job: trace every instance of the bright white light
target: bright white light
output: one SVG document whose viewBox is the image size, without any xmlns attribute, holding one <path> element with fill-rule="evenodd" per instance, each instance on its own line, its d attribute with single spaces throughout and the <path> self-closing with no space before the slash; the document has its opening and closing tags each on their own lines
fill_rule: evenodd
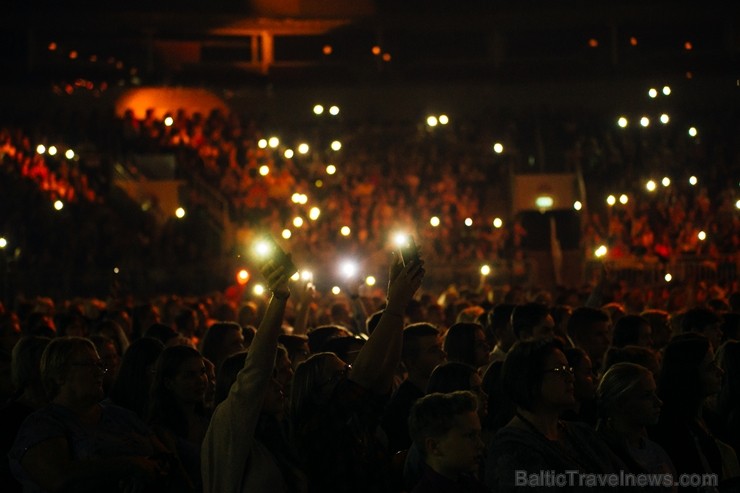
<svg viewBox="0 0 740 493">
<path fill-rule="evenodd" d="M 664 86 L 662 89 L 662 93 L 667 96 L 671 94 L 671 88 L 668 86 Z"/>
<path fill-rule="evenodd" d="M 439 123 L 442 125 L 446 125 L 449 123 L 449 119 L 447 115 L 443 114 L 438 117 L 438 118 Z"/>
<path fill-rule="evenodd" d="M 338 295 L 342 292 L 341 291 L 340 287 L 336 286 L 333 286 L 331 291 L 334 295 Z"/>
<path fill-rule="evenodd" d="M 335 168 L 337 167 L 332 164 L 330 164 L 326 166 L 326 173 L 330 175 L 331 175 L 335 174 L 337 169 Z"/>
<path fill-rule="evenodd" d="M 332 116 L 336 116 L 339 114 L 340 110 L 338 106 L 331 106 L 329 110 L 329 112 Z"/>
<path fill-rule="evenodd" d="M 299 203 L 301 200 L 301 194 L 300 194 L 296 192 L 292 194 L 291 199 L 293 203 Z"/>
<path fill-rule="evenodd" d="M 305 143 L 301 143 L 298 147 L 298 152 L 301 154 L 307 154 L 309 151 L 309 145 Z"/>
<path fill-rule="evenodd" d="M 243 269 L 241 269 L 238 273 L 238 278 L 243 281 L 245 281 L 249 278 L 249 274 L 247 270 Z"/>
<path fill-rule="evenodd" d="M 624 205 L 628 203 L 628 196 L 625 194 L 621 194 L 619 198 L 619 202 Z"/>
<path fill-rule="evenodd" d="M 376 278 L 373 276 L 368 276 L 365 281 L 365 283 L 369 286 L 374 286 L 376 283 Z"/>
<path fill-rule="evenodd" d="M 666 124 L 670 121 L 670 117 L 666 114 L 661 114 L 660 119 L 661 123 Z"/>
<path fill-rule="evenodd" d="M 657 89 L 653 88 L 650 88 L 648 92 L 649 97 L 652 98 L 656 98 L 658 94 L 658 93 Z"/>
<path fill-rule="evenodd" d="M 481 274 L 484 276 L 488 276 L 491 272 L 491 267 L 488 265 L 483 265 L 480 269 Z"/>
<path fill-rule="evenodd" d="M 661 182 L 664 187 L 666 187 L 670 186 L 671 182 L 670 178 L 668 177 L 663 177 L 663 180 L 662 178 Z"/>
<path fill-rule="evenodd" d="M 255 254 L 259 257 L 264 257 L 268 255 L 272 249 L 271 245 L 267 241 L 261 240 L 254 245 L 254 250 Z"/>
<path fill-rule="evenodd" d="M 396 247 L 401 248 L 402 248 L 408 245 L 408 235 L 402 232 L 398 232 L 393 235 L 393 242 Z"/>
<path fill-rule="evenodd" d="M 707 235 L 706 234 L 704 231 L 700 231 L 697 235 L 698 239 L 701 241 L 707 240 L 706 239 Z"/>
<path fill-rule="evenodd" d="M 281 236 L 285 239 L 290 239 L 292 235 L 292 231 L 286 228 L 282 231 Z"/>
<path fill-rule="evenodd" d="M 345 260 L 340 266 L 340 270 L 343 276 L 347 278 L 352 278 L 357 274 L 358 268 L 357 264 L 354 262 L 349 260 Z"/>
<path fill-rule="evenodd" d="M 169 127 L 173 125 L 174 121 L 172 117 L 170 116 L 169 116 L 165 118 L 164 121 L 165 126 Z"/>
<path fill-rule="evenodd" d="M 309 218 L 312 220 L 317 220 L 320 215 L 320 209 L 317 207 L 312 207 L 309 212 Z"/>
<path fill-rule="evenodd" d="M 579 201 L 575 201 L 573 205 L 573 207 L 576 211 L 580 211 L 582 208 L 582 203 Z"/>
<path fill-rule="evenodd" d="M 646 184 L 646 189 L 651 192 L 655 190 L 657 186 L 656 184 L 653 180 L 649 180 Z"/>
<path fill-rule="evenodd" d="M 64 206 L 63 202 L 60 200 L 56 200 L 54 203 L 54 208 L 58 211 L 62 210 Z"/>
<path fill-rule="evenodd" d="M 56 155 L 57 153 L 57 148 L 54 146 L 50 146 L 48 149 L 48 154 L 52 156 Z"/>
<path fill-rule="evenodd" d="M 268 139 L 268 144 L 270 148 L 277 148 L 279 145 L 279 139 L 276 137 L 272 137 Z"/>
<path fill-rule="evenodd" d="M 665 281 L 667 282 L 671 282 L 672 278 L 672 275 L 670 273 L 666 273 L 664 277 Z"/>
<path fill-rule="evenodd" d="M 607 248 L 605 245 L 601 245 L 596 249 L 594 253 L 596 257 L 600 257 L 598 258 L 605 256 L 607 253 Z"/>
<path fill-rule="evenodd" d="M 538 196 L 535 201 L 535 205 L 540 209 L 548 209 L 552 207 L 554 203 L 552 197 L 548 196 Z"/>
<path fill-rule="evenodd" d="M 464 222 L 464 223 L 467 227 L 471 227 L 473 225 L 473 221 L 472 218 L 466 218 Z"/>
<path fill-rule="evenodd" d="M 264 294 L 265 290 L 264 286 L 260 284 L 256 284 L 253 289 L 254 294 L 258 296 L 262 296 Z"/>
<path fill-rule="evenodd" d="M 293 225 L 297 228 L 301 228 L 304 223 L 304 219 L 299 216 L 298 216 L 293 219 Z"/>
<path fill-rule="evenodd" d="M 436 216 L 434 216 L 430 218 L 430 225 L 433 227 L 438 227 L 440 224 L 440 219 Z"/>
<path fill-rule="evenodd" d="M 186 212 L 184 208 L 180 207 L 178 207 L 175 212 L 176 217 L 180 219 L 181 219 L 185 216 Z"/>
<path fill-rule="evenodd" d="M 438 122 L 437 118 L 434 116 L 428 116 L 426 120 L 426 122 L 428 126 L 433 127 L 437 126 Z"/>
<path fill-rule="evenodd" d="M 302 280 L 307 281 L 311 281 L 313 278 L 313 274 L 311 271 L 305 270 L 303 271 L 302 271 L 300 275 Z"/>
<path fill-rule="evenodd" d="M 117 267 L 116 266 L 113 270 L 113 271 L 115 274 L 119 274 L 120 272 L 119 268 Z"/>
<path fill-rule="evenodd" d="M 268 145 L 268 144 L 267 140 L 263 138 L 258 141 L 258 147 L 261 149 L 265 149 Z"/>
<path fill-rule="evenodd" d="M 284 157 L 287 159 L 291 159 L 294 155 L 294 151 L 291 149 L 286 149 L 284 152 Z"/>
<path fill-rule="evenodd" d="M 68 149 L 65 153 L 65 157 L 69 160 L 73 159 L 75 156 L 75 154 L 73 150 L 72 149 Z"/>
<path fill-rule="evenodd" d="M 698 182 L 698 180 L 696 176 L 691 176 L 689 179 L 689 181 L 690 185 L 695 186 Z"/>
<path fill-rule="evenodd" d="M 336 140 L 332 142 L 330 146 L 332 150 L 337 151 L 339 151 L 342 147 L 342 145 L 340 141 Z"/>
<path fill-rule="evenodd" d="M 259 168 L 259 172 L 261 176 L 265 176 L 269 174 L 270 170 L 269 166 L 265 165 L 263 165 Z"/>
<path fill-rule="evenodd" d="M 318 104 L 313 107 L 313 111 L 316 115 L 320 115 L 324 112 L 324 108 L 322 105 Z"/>
<path fill-rule="evenodd" d="M 7 246 L 7 240 L 5 238 L 1 237 L 0 238 L 0 248 L 6 248 Z"/>
<path fill-rule="evenodd" d="M 609 195 L 606 200 L 607 204 L 610 206 L 611 206 L 615 205 L 616 201 L 616 199 L 614 195 Z"/>
<path fill-rule="evenodd" d="M 493 224 L 494 228 L 498 228 L 497 229 L 502 227 L 503 223 L 502 219 L 497 217 L 493 220 Z"/>
<path fill-rule="evenodd" d="M 290 279 L 293 281 L 298 281 L 300 278 L 300 274 L 297 272 L 293 274 Z"/>
<path fill-rule="evenodd" d="M 690 127 L 688 131 L 689 136 L 694 137 L 696 137 L 698 133 L 697 129 L 694 127 Z"/>
<path fill-rule="evenodd" d="M 628 120 L 624 117 L 619 117 L 618 121 L 617 122 L 619 127 L 624 128 L 626 128 L 628 124 Z"/>
<path fill-rule="evenodd" d="M 495 143 L 493 146 L 493 151 L 498 154 L 501 154 L 503 151 L 503 145 L 500 143 Z"/>
<path fill-rule="evenodd" d="M 737 209 L 740 209 L 740 198 L 737 202 L 736 200 L 736 204 L 735 204 Z"/>
<path fill-rule="evenodd" d="M 340 234 L 346 237 L 347 235 L 348 237 L 351 233 L 351 231 L 350 227 L 346 226 L 343 226 L 340 230 Z"/>
<path fill-rule="evenodd" d="M 36 149 L 36 152 L 39 154 L 44 154 L 46 151 L 46 147 L 43 145 L 39 144 Z"/>
<path fill-rule="evenodd" d="M 304 205 L 307 203 L 308 199 L 307 195 L 305 194 L 300 194 L 299 199 L 299 203 L 303 204 Z"/>
<path fill-rule="evenodd" d="M 650 121 L 648 117 L 644 116 L 640 119 L 640 122 L 641 126 L 646 127 L 648 127 L 650 123 Z"/>
</svg>

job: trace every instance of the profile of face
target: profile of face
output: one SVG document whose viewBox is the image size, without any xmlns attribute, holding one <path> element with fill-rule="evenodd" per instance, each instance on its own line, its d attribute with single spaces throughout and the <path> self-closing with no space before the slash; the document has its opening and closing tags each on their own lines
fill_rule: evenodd
<svg viewBox="0 0 740 493">
<path fill-rule="evenodd" d="M 66 375 L 59 378 L 59 396 L 68 401 L 78 403 L 93 403 L 98 402 L 104 398 L 103 383 L 106 369 L 96 350 L 92 348 L 85 347 L 77 350 L 72 355 Z"/>
<path fill-rule="evenodd" d="M 435 335 L 421 336 L 418 341 L 419 351 L 416 361 L 414 365 L 420 373 L 428 377 L 436 367 L 446 361 L 446 354 L 443 348 L 443 342 L 441 336 Z"/>
<path fill-rule="evenodd" d="M 611 339 L 611 333 L 608 321 L 599 321 L 593 323 L 583 334 L 579 341 L 581 346 L 589 355 L 593 361 L 601 362 L 605 353 L 609 346 Z"/>
<path fill-rule="evenodd" d="M 476 412 L 471 411 L 455 416 L 453 427 L 441 437 L 434 439 L 428 439 L 427 454 L 432 455 L 430 459 L 435 464 L 435 468 L 443 475 L 455 479 L 462 473 L 477 473 L 485 445 L 481 438 L 481 427 L 479 418 Z"/>
<path fill-rule="evenodd" d="M 475 330 L 474 337 L 474 351 L 475 367 L 479 367 L 487 365 L 489 361 L 489 356 L 491 348 L 486 340 L 483 329 Z"/>
<path fill-rule="evenodd" d="M 540 339 L 549 338 L 554 335 L 555 323 L 553 317 L 548 313 L 532 330 L 532 337 L 536 339 Z"/>
<path fill-rule="evenodd" d="M 266 392 L 262 410 L 263 413 L 279 417 L 282 416 L 286 409 L 286 401 L 284 388 L 277 378 L 272 378 L 270 381 Z"/>
<path fill-rule="evenodd" d="M 195 404 L 204 402 L 205 395 L 208 384 L 208 373 L 203 358 L 199 357 L 192 357 L 183 361 L 173 378 L 169 379 L 166 384 L 169 389 L 180 403 L 185 404 Z"/>
<path fill-rule="evenodd" d="M 570 408 L 576 403 L 575 398 L 575 378 L 572 370 L 563 352 L 558 349 L 556 349 L 547 356 L 541 369 L 543 375 L 539 398 L 539 404 L 547 408 L 562 411 Z"/>
<path fill-rule="evenodd" d="M 640 427 L 653 425 L 657 423 L 659 418 L 662 405 L 662 401 L 658 397 L 656 393 L 656 384 L 652 374 L 646 371 L 641 377 L 639 381 L 623 400 L 618 408 L 616 412 L 621 418 L 630 423 Z"/>
<path fill-rule="evenodd" d="M 221 348 L 221 359 L 223 360 L 234 354 L 241 352 L 245 346 L 245 341 L 241 329 L 235 327 L 235 328 L 224 333 Z"/>
<path fill-rule="evenodd" d="M 724 372 L 715 361 L 713 349 L 710 347 L 700 365 L 698 369 L 700 382 L 705 396 L 710 396 L 719 393 L 721 389 L 722 377 Z"/>
<path fill-rule="evenodd" d="M 594 382 L 594 374 L 591 360 L 588 355 L 585 355 L 574 368 L 574 393 L 575 399 L 579 402 L 589 401 L 595 397 L 596 390 L 596 386 Z"/>
</svg>

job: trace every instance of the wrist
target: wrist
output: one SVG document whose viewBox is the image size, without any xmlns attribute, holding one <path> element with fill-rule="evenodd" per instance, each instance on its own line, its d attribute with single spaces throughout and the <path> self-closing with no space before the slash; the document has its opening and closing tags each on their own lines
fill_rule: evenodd
<svg viewBox="0 0 740 493">
<path fill-rule="evenodd" d="M 279 292 L 273 291 L 272 295 L 274 299 L 282 300 L 284 301 L 288 299 L 290 295 L 290 291 L 283 292 Z"/>
</svg>

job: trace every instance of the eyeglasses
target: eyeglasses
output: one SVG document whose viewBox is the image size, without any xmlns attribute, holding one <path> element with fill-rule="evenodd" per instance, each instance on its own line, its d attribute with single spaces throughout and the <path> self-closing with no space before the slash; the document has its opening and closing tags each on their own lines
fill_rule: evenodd
<svg viewBox="0 0 740 493">
<path fill-rule="evenodd" d="M 319 385 L 323 387 L 327 385 L 334 385 L 343 380 L 347 377 L 352 368 L 351 364 L 347 364 L 340 370 L 335 371 L 331 378 Z"/>
<path fill-rule="evenodd" d="M 543 373 L 555 373 L 561 375 L 568 375 L 572 376 L 574 373 L 574 368 L 566 365 L 562 365 L 562 366 L 557 367 L 546 370 L 545 369 Z"/>
<path fill-rule="evenodd" d="M 108 369 L 104 362 L 101 360 L 97 360 L 99 361 L 91 362 L 75 363 L 71 363 L 71 366 L 91 368 L 95 368 L 103 373 L 107 373 Z"/>
</svg>

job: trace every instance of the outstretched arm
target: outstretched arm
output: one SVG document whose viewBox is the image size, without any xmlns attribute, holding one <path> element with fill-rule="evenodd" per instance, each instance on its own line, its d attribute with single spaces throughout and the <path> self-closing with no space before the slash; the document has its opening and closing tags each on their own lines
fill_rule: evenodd
<svg viewBox="0 0 740 493">
<path fill-rule="evenodd" d="M 424 276 L 423 261 L 411 262 L 404 267 L 396 254 L 391 270 L 391 276 L 389 284 L 387 304 L 376 328 L 356 358 L 349 378 L 365 388 L 377 394 L 384 394 L 390 389 L 395 371 L 401 359 L 402 339 L 402 333 L 404 322 L 404 312 L 407 305 L 419 287 Z"/>
</svg>

